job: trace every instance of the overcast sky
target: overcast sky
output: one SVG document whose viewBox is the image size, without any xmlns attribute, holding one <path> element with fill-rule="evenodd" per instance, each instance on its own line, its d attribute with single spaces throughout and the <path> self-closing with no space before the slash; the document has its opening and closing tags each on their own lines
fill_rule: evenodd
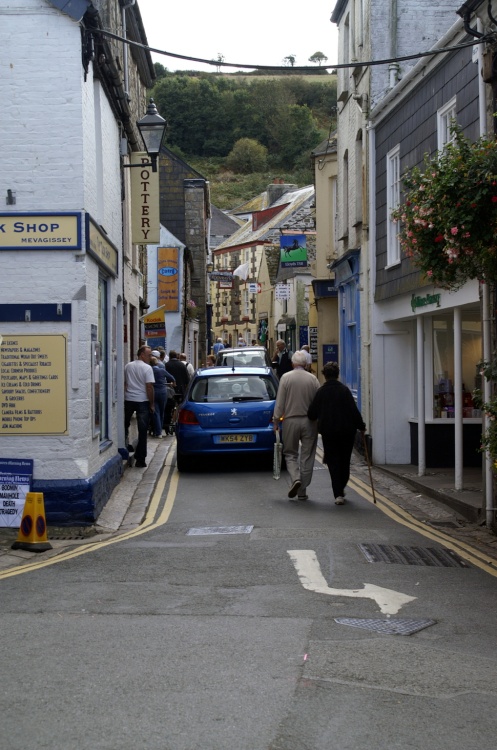
<svg viewBox="0 0 497 750">
<path fill-rule="evenodd" d="M 172 3 L 165 0 L 138 0 L 139 6 L 148 40 L 151 47 L 188 56 L 210 60 L 216 59 L 219 53 L 230 63 L 282 66 L 285 56 L 296 55 L 296 65 L 311 65 L 307 59 L 318 50 L 328 57 L 327 65 L 337 64 L 337 27 L 329 20 L 337 0 L 306 0 L 300 3 L 293 3 L 286 0 L 252 0 L 246 3 L 238 3 L 233 0 L 176 0 Z M 216 67 L 186 61 L 152 53 L 154 62 L 159 62 L 170 70 L 194 69 L 215 72 Z M 234 69 L 226 68 L 227 73 Z"/>
</svg>

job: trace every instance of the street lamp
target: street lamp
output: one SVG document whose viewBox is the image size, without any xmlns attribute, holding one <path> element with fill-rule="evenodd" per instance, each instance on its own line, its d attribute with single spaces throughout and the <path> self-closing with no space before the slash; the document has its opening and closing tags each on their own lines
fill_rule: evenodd
<svg viewBox="0 0 497 750">
<path fill-rule="evenodd" d="M 146 150 L 150 157 L 153 172 L 157 172 L 157 159 L 165 136 L 167 121 L 159 115 L 155 104 L 153 98 L 150 98 L 146 114 L 141 120 L 137 121 L 137 126 L 139 130 Z M 143 164 L 139 166 L 147 166 Z"/>
</svg>

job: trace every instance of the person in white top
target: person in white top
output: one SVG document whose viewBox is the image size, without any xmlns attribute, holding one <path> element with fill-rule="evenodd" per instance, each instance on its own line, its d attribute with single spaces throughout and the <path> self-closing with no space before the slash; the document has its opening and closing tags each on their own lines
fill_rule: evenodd
<svg viewBox="0 0 497 750">
<path fill-rule="evenodd" d="M 188 363 L 186 353 L 181 353 L 179 356 L 180 361 L 184 362 L 185 365 L 189 376 L 190 381 L 195 371 L 193 366 L 189 361 Z"/>
<path fill-rule="evenodd" d="M 301 351 L 305 352 L 307 363 L 305 369 L 310 372 L 312 371 L 312 356 L 310 353 L 310 349 L 309 345 L 305 344 L 301 347 Z"/>
<path fill-rule="evenodd" d="M 135 452 L 135 466 L 140 468 L 146 466 L 147 444 L 147 437 L 150 415 L 154 413 L 154 387 L 155 379 L 153 371 L 150 365 L 151 350 L 150 346 L 141 346 L 138 350 L 136 360 L 127 364 L 125 368 L 125 399 L 124 403 L 125 419 L 125 440 L 129 451 L 129 429 L 132 416 L 136 412 L 138 435 L 138 440 Z"/>
</svg>

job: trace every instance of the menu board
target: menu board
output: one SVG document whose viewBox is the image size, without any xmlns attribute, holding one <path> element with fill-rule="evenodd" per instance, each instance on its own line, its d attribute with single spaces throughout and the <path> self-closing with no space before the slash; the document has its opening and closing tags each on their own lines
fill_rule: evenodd
<svg viewBox="0 0 497 750">
<path fill-rule="evenodd" d="M 68 430 L 67 383 L 66 365 L 67 357 L 67 339 L 65 335 L 4 335 L 0 339 L 0 436 L 66 434 Z"/>
</svg>

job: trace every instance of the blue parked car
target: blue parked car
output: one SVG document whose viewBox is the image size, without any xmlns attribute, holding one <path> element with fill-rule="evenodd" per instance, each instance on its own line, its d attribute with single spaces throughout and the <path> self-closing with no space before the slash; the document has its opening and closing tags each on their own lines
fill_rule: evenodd
<svg viewBox="0 0 497 750">
<path fill-rule="evenodd" d="M 275 440 L 272 421 L 278 385 L 278 381 L 271 367 L 230 367 L 222 366 L 197 370 L 189 385 L 185 398 L 180 406 L 176 428 L 177 450 L 177 467 L 180 472 L 195 468 L 195 458 L 208 457 L 231 457 L 245 455 L 259 455 L 269 463 L 272 459 Z"/>
</svg>

